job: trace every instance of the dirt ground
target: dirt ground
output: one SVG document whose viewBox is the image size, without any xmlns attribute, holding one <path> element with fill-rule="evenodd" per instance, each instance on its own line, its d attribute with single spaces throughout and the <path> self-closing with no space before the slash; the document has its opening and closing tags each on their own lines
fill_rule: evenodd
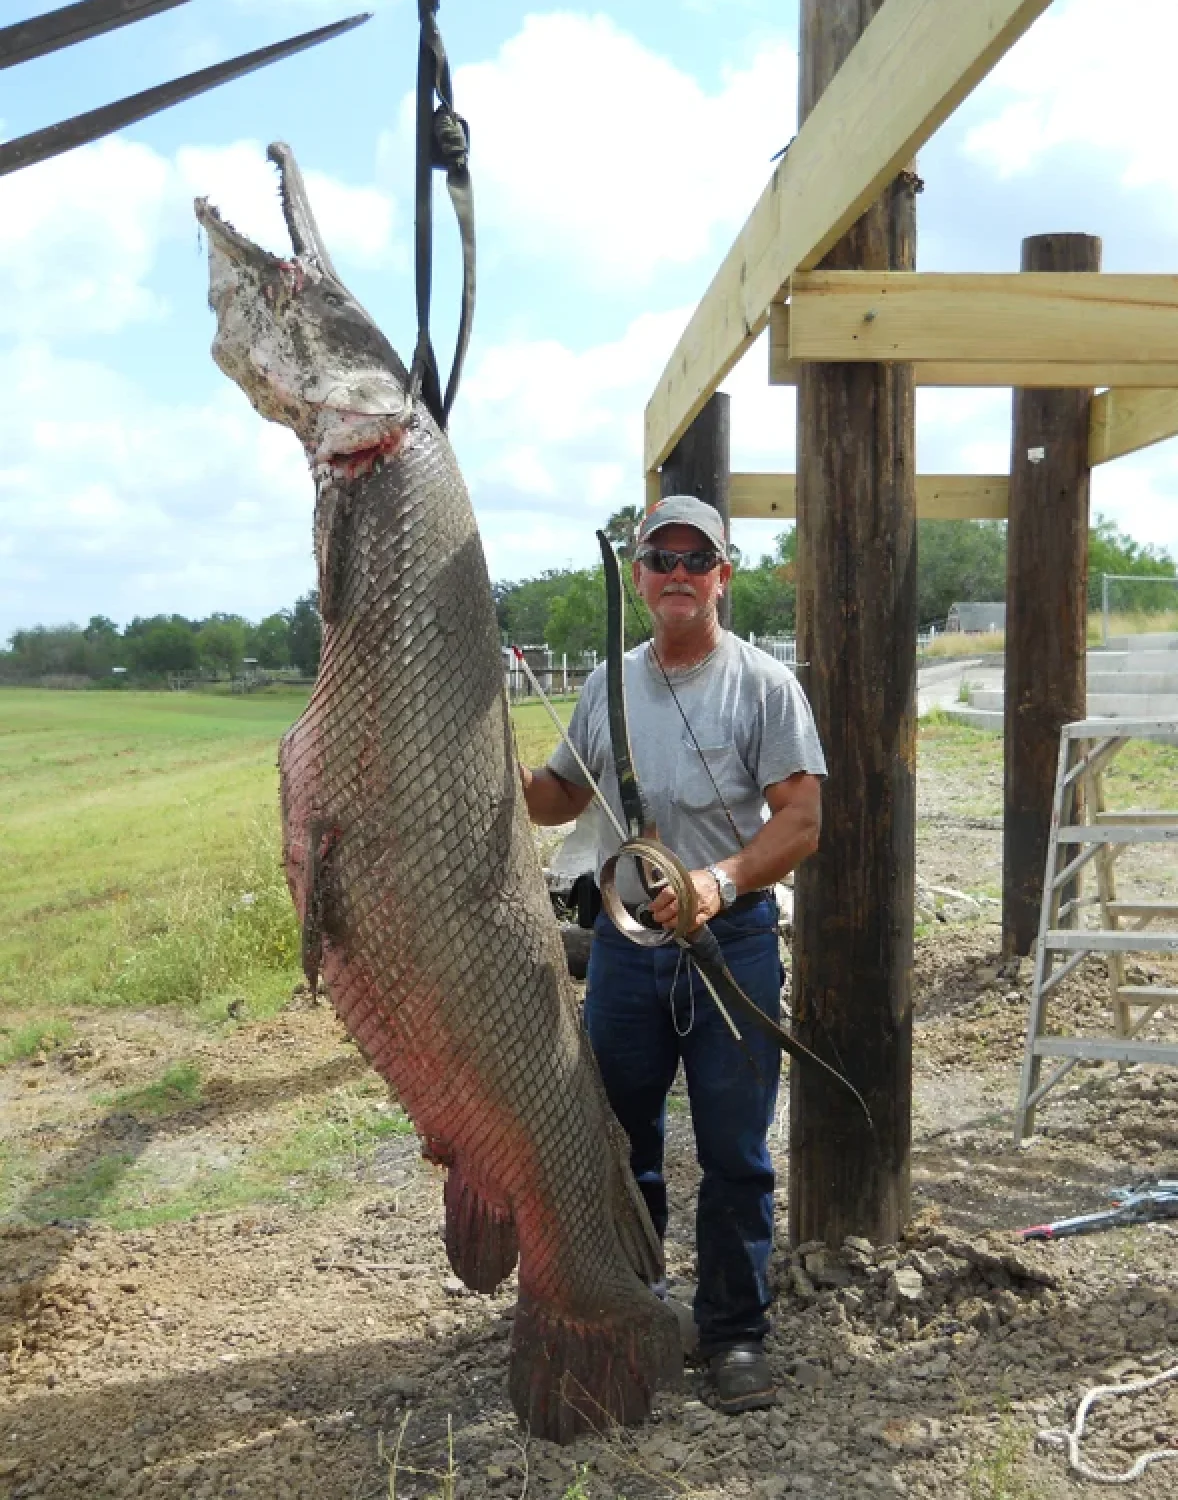
<svg viewBox="0 0 1178 1500">
<path fill-rule="evenodd" d="M 643 1429 L 584 1439 L 568 1450 L 524 1438 L 506 1402 L 505 1379 L 514 1294 L 470 1295 L 450 1273 L 440 1239 L 441 1174 L 421 1161 L 414 1136 L 390 1137 L 355 1169 L 349 1194 L 324 1206 L 223 1212 L 142 1230 L 115 1231 L 80 1220 L 0 1227 L 0 1497 L 364 1500 L 368 1497 L 481 1496 L 575 1500 L 788 1496 L 1067 1497 L 1092 1488 L 1038 1432 L 1069 1425 L 1079 1397 L 1092 1386 L 1154 1376 L 1178 1364 L 1178 1221 L 1020 1247 L 1013 1229 L 1101 1206 L 1107 1188 L 1150 1175 L 1178 1176 L 1178 1070 L 1107 1065 L 1078 1068 L 1045 1105 L 1031 1146 L 1016 1150 L 1009 1137 L 1031 975 L 1000 970 L 995 905 L 943 893 L 995 884 L 1002 840 L 997 819 L 976 816 L 957 781 L 922 778 L 919 815 L 922 933 L 918 945 L 912 1226 L 900 1245 L 779 1248 L 772 1356 L 780 1393 L 773 1410 L 730 1419 L 715 1413 L 696 1370 Z M 38 1147 L 45 1179 L 67 1178 L 112 1147 L 193 1180 L 271 1126 L 284 1102 L 364 1076 L 365 1066 L 326 1008 L 302 1003 L 271 1019 L 198 1041 L 180 1017 L 107 1012 L 79 1019 L 71 1046 L 0 1072 L 0 1107 L 13 1138 Z M 1098 1468 L 1121 1468 L 1147 1450 L 1178 1447 L 1178 1379 L 1095 1407 L 1082 1452 Z M 99 1089 L 146 1083 L 180 1050 L 210 1081 L 199 1102 L 149 1121 L 94 1104 Z M 692 1277 L 693 1150 L 683 1107 L 671 1111 L 673 1217 L 667 1253 L 673 1290 L 685 1296 Z M 1107 1009 L 1107 980 L 1095 966 L 1073 978 L 1054 1019 L 1062 1026 L 1099 1021 Z M 1156 1462 L 1128 1491 L 1155 1500 L 1178 1493 L 1178 1468 Z M 1140 890 L 1175 889 L 1175 866 L 1158 855 L 1137 872 Z M 786 1101 L 773 1144 L 784 1169 Z"/>
</svg>

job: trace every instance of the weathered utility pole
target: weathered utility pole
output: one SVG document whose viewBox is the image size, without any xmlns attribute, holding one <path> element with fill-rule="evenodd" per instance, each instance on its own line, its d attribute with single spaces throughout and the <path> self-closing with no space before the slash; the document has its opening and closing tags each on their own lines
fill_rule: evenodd
<svg viewBox="0 0 1178 1500">
<path fill-rule="evenodd" d="M 1078 389 L 1027 389 L 1014 392 L 1007 559 L 1004 725 L 1005 730 L 1002 949 L 1004 956 L 1027 955 L 1037 935 L 1061 727 L 1085 717 L 1086 681 L 1087 572 L 1090 474 L 1088 451 L 1091 391 Z M 1102 241 L 1084 234 L 1046 234 L 1022 241 L 1022 272 L 1099 272 Z"/>
<path fill-rule="evenodd" d="M 798 871 L 794 975 L 794 1028 L 802 1040 L 844 1071 L 868 1101 L 874 1127 L 838 1092 L 795 1064 L 791 1073 L 789 1224 L 793 1242 L 817 1238 L 836 1245 L 850 1232 L 892 1242 L 908 1218 L 910 1193 L 912 948 L 914 915 L 916 563 L 913 372 L 909 365 L 812 365 L 801 370 L 798 393 L 799 662 L 799 676 L 811 699 L 829 766 L 820 848 Z M 913 270 L 915 262 L 915 173 L 902 172 L 823 260 L 822 269 Z M 801 0 L 800 119 L 805 119 L 884 0 Z"/>
<path fill-rule="evenodd" d="M 669 456 L 660 473 L 660 493 L 663 497 L 674 494 L 691 494 L 718 509 L 723 522 L 726 536 L 730 535 L 730 397 L 717 391 L 710 398 Z M 731 598 L 726 592 L 720 603 L 720 623 L 726 627 L 731 625 Z"/>
</svg>

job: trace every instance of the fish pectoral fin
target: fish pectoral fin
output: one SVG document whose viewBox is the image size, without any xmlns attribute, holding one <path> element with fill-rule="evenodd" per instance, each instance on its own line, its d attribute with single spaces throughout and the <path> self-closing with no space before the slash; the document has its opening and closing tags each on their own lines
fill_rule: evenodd
<svg viewBox="0 0 1178 1500">
<path fill-rule="evenodd" d="M 455 1274 L 472 1290 L 487 1293 L 494 1291 L 514 1270 L 518 1257 L 518 1240 L 514 1220 L 508 1208 L 494 1203 L 467 1179 L 459 1163 L 449 1166 L 444 1190 L 446 1251 Z"/>
<path fill-rule="evenodd" d="M 605 1433 L 614 1423 L 635 1424 L 648 1418 L 657 1388 L 677 1385 L 682 1379 L 682 1347 L 678 1319 L 671 1309 L 635 1281 L 612 1300 L 608 1315 L 578 1317 L 539 1301 L 522 1285 L 513 1328 L 509 1389 L 516 1415 L 532 1436 L 567 1445 L 583 1432 Z"/>
<path fill-rule="evenodd" d="M 323 939 L 328 901 L 329 858 L 339 838 L 339 830 L 324 819 L 313 819 L 310 826 L 304 908 L 302 918 L 301 960 L 304 973 L 314 995 L 322 962 Z"/>
<path fill-rule="evenodd" d="M 325 482 L 320 489 L 317 501 L 315 525 L 320 584 L 318 606 L 321 619 L 328 625 L 338 624 L 341 617 L 341 606 L 352 539 L 351 491 L 335 483 Z"/>
</svg>

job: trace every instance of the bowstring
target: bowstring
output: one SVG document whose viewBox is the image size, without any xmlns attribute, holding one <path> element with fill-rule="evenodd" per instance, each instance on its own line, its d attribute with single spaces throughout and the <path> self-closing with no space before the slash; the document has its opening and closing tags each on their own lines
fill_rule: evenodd
<svg viewBox="0 0 1178 1500">
<path fill-rule="evenodd" d="M 638 616 L 646 632 L 646 643 L 660 671 L 681 718 L 690 740 L 698 755 L 730 827 L 741 849 L 747 846 L 739 830 L 714 776 L 671 680 L 668 672 L 656 648 L 653 637 L 653 623 L 643 601 L 632 593 L 623 570 L 619 567 L 618 574 L 625 595 Z M 626 646 L 623 637 L 623 652 Z"/>
</svg>

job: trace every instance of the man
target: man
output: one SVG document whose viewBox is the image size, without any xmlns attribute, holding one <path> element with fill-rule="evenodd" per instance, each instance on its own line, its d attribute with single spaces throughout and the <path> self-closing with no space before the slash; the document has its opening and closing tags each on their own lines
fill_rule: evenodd
<svg viewBox="0 0 1178 1500">
<path fill-rule="evenodd" d="M 758 1006 L 777 1020 L 782 980 L 772 888 L 817 847 L 821 816 L 820 789 L 826 767 L 808 703 L 790 670 L 721 628 L 716 608 L 732 575 L 721 519 L 713 508 L 691 496 L 672 496 L 657 504 L 639 529 L 632 578 L 653 620 L 653 640 L 626 654 L 624 667 L 631 743 L 640 786 L 662 841 L 688 865 L 698 904 L 697 924 L 709 921 L 735 979 Z M 766 1137 L 775 1112 L 780 1056 L 776 1044 L 748 1024 L 740 1028 L 754 1068 L 677 944 L 642 948 L 624 938 L 603 911 L 597 920 L 588 976 L 585 1021 L 613 1110 L 630 1137 L 632 1167 L 660 1236 L 668 1223 L 663 1166 L 666 1099 L 681 1059 L 684 1067 L 702 1176 L 697 1213 L 698 1288 L 694 1306 L 701 1355 L 709 1365 L 719 1409 L 732 1413 L 770 1405 L 775 1398 L 763 1344 L 767 1329 L 775 1183 Z M 573 755 L 559 744 L 545 768 L 520 772 L 532 821 L 554 825 L 579 817 L 593 796 Z M 570 737 L 617 813 L 621 807 L 610 744 L 604 667 L 589 677 L 570 723 Z M 670 930 L 677 918 L 677 898 L 666 888 L 649 905 L 648 919 Z M 645 896 L 632 868 L 619 868 L 619 893 L 632 909 L 640 909 Z M 597 871 L 618 848 L 617 833 L 601 818 Z"/>
</svg>

